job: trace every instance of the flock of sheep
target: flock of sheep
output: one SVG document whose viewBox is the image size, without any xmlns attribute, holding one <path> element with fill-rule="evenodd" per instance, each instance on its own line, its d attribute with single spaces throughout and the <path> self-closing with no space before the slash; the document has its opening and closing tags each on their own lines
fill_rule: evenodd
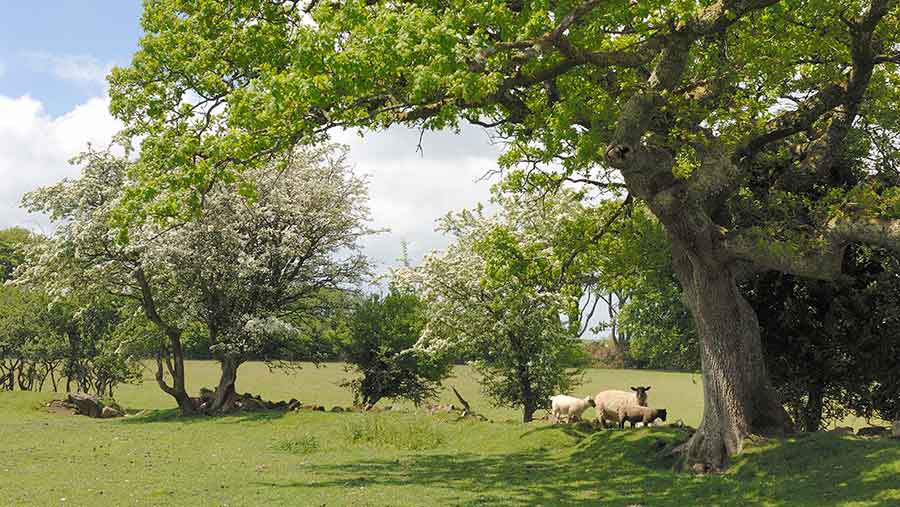
<svg viewBox="0 0 900 507">
<path fill-rule="evenodd" d="M 606 428 L 606 421 L 616 422 L 620 428 L 624 428 L 625 422 L 630 422 L 632 429 L 637 422 L 642 422 L 644 426 L 651 425 L 657 418 L 665 422 L 667 416 L 666 409 L 648 408 L 647 403 L 647 393 L 651 386 L 630 387 L 633 392 L 614 390 L 602 391 L 594 397 L 579 398 L 567 395 L 557 395 L 550 398 L 551 404 L 551 419 L 554 423 L 558 423 L 561 417 L 565 417 L 567 422 L 571 422 L 580 418 L 584 411 L 590 407 L 595 407 L 598 420 L 602 427 Z"/>
</svg>

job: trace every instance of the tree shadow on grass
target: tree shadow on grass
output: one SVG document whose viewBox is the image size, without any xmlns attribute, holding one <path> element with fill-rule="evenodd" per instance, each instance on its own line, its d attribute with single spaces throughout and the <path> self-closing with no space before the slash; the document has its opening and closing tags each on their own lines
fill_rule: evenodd
<svg viewBox="0 0 900 507">
<path fill-rule="evenodd" d="M 125 424 L 170 423 L 182 423 L 189 424 L 214 421 L 220 422 L 237 423 L 252 421 L 261 421 L 281 419 L 289 412 L 284 411 L 270 410 L 217 415 L 199 415 L 182 416 L 177 408 L 172 409 L 165 409 L 145 410 L 139 413 L 120 420 Z"/>
<path fill-rule="evenodd" d="M 671 443 L 682 437 L 674 431 L 649 429 L 633 431 L 605 431 L 592 434 L 570 449 L 533 449 L 510 453 L 482 455 L 466 452 L 410 455 L 400 460 L 380 460 L 358 463 L 312 465 L 313 476 L 327 479 L 310 482 L 270 482 L 261 484 L 273 487 L 321 488 L 372 487 L 432 487 L 444 494 L 451 490 L 453 505 L 557 505 L 561 506 L 634 505 L 654 506 L 722 505 L 825 506 L 849 502 L 876 507 L 900 506 L 900 485 L 897 480 L 900 463 L 900 446 L 887 440 L 865 441 L 853 438 L 842 439 L 829 435 L 773 443 L 764 448 L 756 448 L 737 459 L 734 467 L 728 474 L 701 476 L 675 473 L 661 465 L 657 456 L 660 443 Z"/>
</svg>

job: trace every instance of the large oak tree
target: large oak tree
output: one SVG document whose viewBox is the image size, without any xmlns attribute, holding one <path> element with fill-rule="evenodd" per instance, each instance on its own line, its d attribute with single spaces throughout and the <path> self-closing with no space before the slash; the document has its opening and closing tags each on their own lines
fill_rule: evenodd
<svg viewBox="0 0 900 507">
<path fill-rule="evenodd" d="M 506 164 L 560 162 L 550 175 L 591 184 L 622 183 L 634 197 L 644 201 L 663 224 L 672 244 L 674 265 L 700 334 L 705 396 L 703 421 L 686 448 L 686 462 L 723 467 L 749 433 L 787 432 L 792 426 L 767 377 L 756 316 L 737 289 L 737 280 L 755 270 L 775 270 L 824 279 L 838 277 L 845 248 L 854 241 L 896 248 L 899 229 L 890 220 L 898 211 L 893 158 L 897 142 L 898 20 L 894 3 L 887 0 L 552 1 L 546 0 L 297 1 L 249 0 L 147 0 L 142 25 L 146 32 L 130 67 L 112 71 L 112 109 L 131 135 L 142 136 L 141 175 L 148 188 L 163 189 L 173 203 L 183 196 L 196 205 L 209 183 L 343 125 L 379 129 L 395 123 L 432 128 L 452 127 L 463 121 L 490 126 L 509 141 Z M 845 185 L 849 172 L 860 174 L 857 185 Z"/>
</svg>

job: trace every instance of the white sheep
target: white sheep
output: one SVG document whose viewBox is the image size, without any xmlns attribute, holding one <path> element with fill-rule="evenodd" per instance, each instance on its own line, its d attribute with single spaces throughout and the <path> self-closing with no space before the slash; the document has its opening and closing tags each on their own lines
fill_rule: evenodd
<svg viewBox="0 0 900 507">
<path fill-rule="evenodd" d="M 650 389 L 650 386 L 630 387 L 635 392 L 630 392 L 615 390 L 609 390 L 598 393 L 594 398 L 598 422 L 605 428 L 607 419 L 619 423 L 618 413 L 621 407 L 636 405 L 637 406 L 647 406 L 647 393 Z"/>
<path fill-rule="evenodd" d="M 551 417 L 554 423 L 558 423 L 561 416 L 566 416 L 567 422 L 571 422 L 578 419 L 581 415 L 588 407 L 595 406 L 595 401 L 590 396 L 583 399 L 565 395 L 556 395 L 550 398 L 551 404 Z"/>
<path fill-rule="evenodd" d="M 650 426 L 657 418 L 664 422 L 667 420 L 667 409 L 658 409 L 635 405 L 620 406 L 618 412 L 618 423 L 620 428 L 624 428 L 625 422 L 629 422 L 634 429 L 636 423 L 640 422 L 645 426 Z"/>
</svg>

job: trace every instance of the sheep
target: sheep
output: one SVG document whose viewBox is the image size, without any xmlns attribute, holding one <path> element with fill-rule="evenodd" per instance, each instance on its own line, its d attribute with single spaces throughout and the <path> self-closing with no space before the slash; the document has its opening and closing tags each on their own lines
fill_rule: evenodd
<svg viewBox="0 0 900 507">
<path fill-rule="evenodd" d="M 642 422 L 644 426 L 648 426 L 658 419 L 666 422 L 667 414 L 667 409 L 658 409 L 641 406 L 630 405 L 628 406 L 620 406 L 617 415 L 620 428 L 624 428 L 626 420 L 631 424 L 631 428 L 634 428 L 637 422 Z"/>
<path fill-rule="evenodd" d="M 566 395 L 556 395 L 550 398 L 552 415 L 551 416 L 555 424 L 559 422 L 560 416 L 565 415 L 568 423 L 578 419 L 585 410 L 589 407 L 595 406 L 595 401 L 590 396 L 582 399 Z"/>
<path fill-rule="evenodd" d="M 647 392 L 652 387 L 648 386 L 631 387 L 633 393 L 624 391 L 614 390 L 601 391 L 594 397 L 597 416 L 597 420 L 603 428 L 607 420 L 614 421 L 618 420 L 618 408 L 624 406 L 647 406 Z"/>
</svg>

